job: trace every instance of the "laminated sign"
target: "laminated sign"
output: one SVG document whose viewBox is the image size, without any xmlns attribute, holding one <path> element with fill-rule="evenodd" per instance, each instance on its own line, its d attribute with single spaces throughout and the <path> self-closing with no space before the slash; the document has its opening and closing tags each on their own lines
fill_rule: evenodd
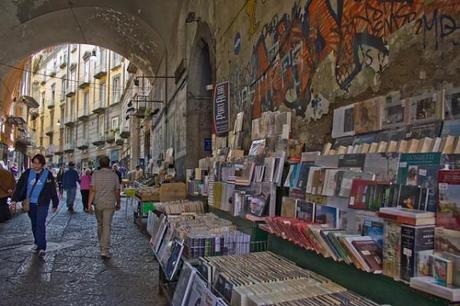
<svg viewBox="0 0 460 306">
<path fill-rule="evenodd" d="M 229 98 L 230 90 L 228 81 L 224 82 L 216 85 L 214 93 L 214 117 L 215 131 L 217 136 L 224 136 L 228 134 L 229 128 Z"/>
</svg>

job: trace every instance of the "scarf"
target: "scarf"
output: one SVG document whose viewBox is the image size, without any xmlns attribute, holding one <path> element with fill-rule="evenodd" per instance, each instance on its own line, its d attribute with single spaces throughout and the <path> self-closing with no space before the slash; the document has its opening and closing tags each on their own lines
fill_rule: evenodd
<svg viewBox="0 0 460 306">
<path fill-rule="evenodd" d="M 37 204 L 38 204 L 38 202 L 39 196 L 45 185 L 46 181 L 48 178 L 48 171 L 47 169 L 43 169 L 41 173 L 42 174 L 37 173 L 33 170 L 31 169 L 28 176 L 27 193 L 29 200 L 30 198 L 30 203 Z M 34 186 L 36 179 L 37 175 L 40 175 L 39 181 L 36 183 L 35 187 L 32 192 L 32 187 Z"/>
</svg>

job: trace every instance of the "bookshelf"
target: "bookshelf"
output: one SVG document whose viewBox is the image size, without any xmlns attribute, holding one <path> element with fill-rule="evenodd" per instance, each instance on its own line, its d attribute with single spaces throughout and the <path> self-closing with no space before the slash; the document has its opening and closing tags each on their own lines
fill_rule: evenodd
<svg viewBox="0 0 460 306">
<path fill-rule="evenodd" d="M 302 267 L 318 273 L 345 287 L 377 302 L 383 304 L 388 304 L 394 306 L 446 306 L 451 305 L 448 301 L 422 292 L 409 287 L 409 285 L 392 279 L 383 275 L 373 274 L 358 270 L 354 266 L 332 260 L 316 253 L 299 247 L 288 241 L 271 234 L 267 233 L 268 243 L 268 250 L 287 258 Z"/>
<path fill-rule="evenodd" d="M 414 289 L 407 284 L 392 279 L 384 275 L 367 273 L 345 263 L 337 262 L 330 258 L 326 258 L 313 252 L 302 248 L 288 241 L 260 229 L 259 224 L 250 220 L 240 217 L 231 216 L 228 212 L 209 206 L 209 211 L 220 217 L 231 221 L 238 226 L 238 229 L 251 235 L 252 241 L 258 241 L 267 240 L 267 250 L 282 256 L 294 262 L 300 266 L 320 274 L 345 287 L 363 296 L 385 305 L 400 306 L 448 306 L 453 305 L 448 301 Z"/>
</svg>

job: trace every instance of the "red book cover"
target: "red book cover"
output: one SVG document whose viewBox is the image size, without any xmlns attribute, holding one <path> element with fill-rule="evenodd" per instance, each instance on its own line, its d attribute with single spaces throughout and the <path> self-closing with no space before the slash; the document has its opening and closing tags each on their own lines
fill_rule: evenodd
<svg viewBox="0 0 460 306">
<path fill-rule="evenodd" d="M 364 259 L 371 270 L 376 273 L 381 273 L 383 269 L 382 250 L 377 244 L 374 240 L 355 240 L 351 243 L 359 253 L 360 256 Z"/>
<path fill-rule="evenodd" d="M 350 208 L 359 209 L 366 209 L 367 207 L 366 200 L 367 202 L 366 195 L 368 186 L 372 184 L 377 184 L 377 182 L 375 181 L 358 179 L 354 179 L 352 183 L 349 206 Z"/>
<path fill-rule="evenodd" d="M 440 170 L 438 176 L 438 185 L 439 189 L 438 194 L 438 204 L 436 218 L 436 225 L 455 230 L 460 230 L 460 170 Z"/>
</svg>

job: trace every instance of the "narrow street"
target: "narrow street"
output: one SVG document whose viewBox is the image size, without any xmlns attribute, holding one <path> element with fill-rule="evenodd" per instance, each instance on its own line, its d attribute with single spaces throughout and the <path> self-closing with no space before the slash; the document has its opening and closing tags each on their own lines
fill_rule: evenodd
<svg viewBox="0 0 460 306">
<path fill-rule="evenodd" d="M 149 247 L 147 239 L 138 229 L 132 221 L 131 209 L 125 218 L 125 199 L 122 203 L 122 209 L 115 214 L 112 228 L 113 257 L 105 262 L 101 259 L 97 241 L 95 216 L 82 212 L 81 201 L 77 197 L 76 213 L 69 214 L 62 199 L 57 215 L 49 214 L 47 230 L 48 248 L 45 258 L 41 259 L 30 250 L 33 243 L 29 219 L 26 214 L 18 215 L 7 223 L 0 224 L 0 281 L 1 285 L 0 298 L 0 305 L 166 305 L 165 300 L 157 295 L 158 265 Z"/>
</svg>

